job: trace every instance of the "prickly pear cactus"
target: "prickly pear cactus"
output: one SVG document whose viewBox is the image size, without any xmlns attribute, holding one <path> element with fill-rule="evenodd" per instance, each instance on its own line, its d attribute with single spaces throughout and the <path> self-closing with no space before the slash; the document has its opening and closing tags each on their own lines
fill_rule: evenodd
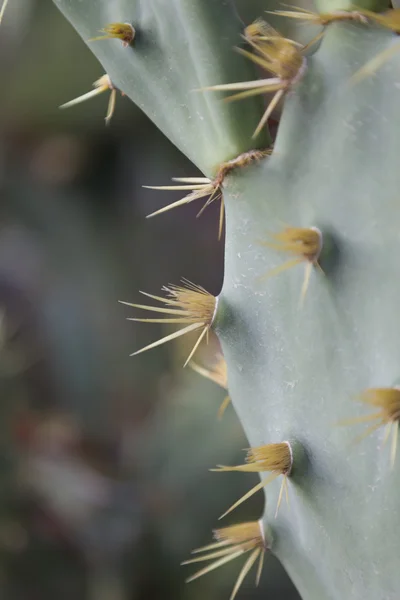
<svg viewBox="0 0 400 600">
<path fill-rule="evenodd" d="M 354 9 L 347 0 L 318 0 L 319 15 L 293 8 L 281 12 L 282 18 L 321 24 L 322 34 L 305 48 L 282 37 L 263 21 L 243 25 L 230 0 L 85 0 L 56 0 L 58 6 L 86 41 L 115 24 L 129 23 L 136 33 L 129 45 L 119 38 L 88 42 L 109 76 L 110 88 L 130 96 L 203 172 L 205 178 L 190 178 L 168 188 L 188 191 L 181 203 L 207 198 L 226 207 L 226 264 L 223 290 L 217 299 L 187 280 L 134 307 L 134 321 L 149 313 L 148 321 L 181 324 L 183 328 L 152 344 L 150 348 L 192 331 L 198 336 L 188 363 L 212 328 L 219 336 L 227 366 L 229 396 L 247 434 L 251 448 L 243 465 L 217 466 L 217 471 L 260 471 L 261 481 L 248 495 L 264 488 L 267 500 L 261 521 L 217 528 L 213 545 L 198 550 L 188 562 L 198 562 L 201 569 L 189 578 L 193 579 L 245 554 L 246 558 L 231 596 L 236 595 L 245 576 L 256 563 L 258 581 L 264 556 L 274 552 L 282 562 L 305 600 L 398 600 L 400 593 L 399 545 L 400 507 L 400 459 L 395 457 L 400 411 L 400 319 L 399 315 L 400 199 L 400 52 L 356 82 L 353 75 L 396 43 L 399 18 L 396 10 L 374 13 L 387 7 L 373 0 L 359 1 Z M 273 108 L 283 100 L 285 105 L 272 153 L 265 125 Z M 260 94 L 274 92 L 272 103 L 264 112 Z M 207 376 L 221 384 L 221 375 L 210 369 Z"/>
</svg>

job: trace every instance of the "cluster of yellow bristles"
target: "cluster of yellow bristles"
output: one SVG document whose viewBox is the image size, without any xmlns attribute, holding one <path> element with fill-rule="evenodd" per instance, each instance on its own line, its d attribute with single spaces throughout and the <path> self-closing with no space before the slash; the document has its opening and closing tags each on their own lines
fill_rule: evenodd
<svg viewBox="0 0 400 600">
<path fill-rule="evenodd" d="M 259 134 L 280 101 L 290 88 L 300 80 L 305 71 L 306 61 L 302 54 L 302 48 L 301 44 L 284 37 L 263 20 L 259 19 L 245 29 L 243 39 L 253 48 L 253 53 L 237 47 L 238 52 L 275 77 L 251 81 L 217 85 L 204 88 L 200 91 L 236 91 L 237 93 L 224 99 L 228 101 L 239 100 L 257 95 L 261 95 L 271 92 L 276 92 L 264 113 L 253 135 L 254 138 Z"/>
<path fill-rule="evenodd" d="M 373 422 L 361 435 L 356 438 L 356 442 L 360 441 L 382 426 L 386 425 L 386 430 L 384 436 L 384 445 L 387 441 L 392 433 L 392 439 L 390 457 L 391 466 L 394 466 L 397 448 L 400 417 L 400 388 L 396 387 L 390 388 L 372 388 L 365 390 L 358 398 L 358 400 L 378 410 L 370 414 L 341 421 L 339 425 L 349 425 Z"/>
<path fill-rule="evenodd" d="M 181 199 L 166 206 L 148 215 L 148 218 L 158 215 L 180 206 L 188 204 L 195 200 L 203 198 L 207 198 L 207 200 L 197 216 L 200 216 L 207 207 L 215 200 L 220 200 L 220 213 L 219 220 L 218 239 L 221 239 L 223 229 L 224 217 L 223 183 L 225 179 L 230 173 L 236 169 L 243 168 L 271 154 L 272 149 L 263 150 L 255 150 L 244 153 L 233 159 L 224 163 L 220 166 L 216 175 L 213 179 L 202 177 L 194 177 L 174 178 L 172 179 L 180 185 L 164 186 L 143 186 L 148 189 L 168 191 L 187 191 L 189 193 Z"/>
<path fill-rule="evenodd" d="M 255 486 L 228 509 L 220 518 L 224 517 L 257 492 L 282 475 L 283 477 L 277 504 L 275 516 L 277 516 L 284 490 L 286 494 L 286 499 L 289 504 L 288 493 L 287 478 L 291 471 L 293 463 L 293 455 L 290 443 L 285 441 L 281 443 L 274 443 L 255 448 L 248 449 L 246 459 L 246 464 L 234 466 L 225 466 L 221 465 L 212 471 L 229 471 L 252 472 L 262 473 L 263 472 L 270 472 L 270 475 Z"/>
<path fill-rule="evenodd" d="M 123 46 L 126 47 L 133 43 L 136 33 L 134 27 L 129 23 L 113 23 L 105 26 L 100 32 L 102 35 L 89 39 L 90 42 L 103 40 L 110 39 L 117 39 L 121 40 Z"/>
<path fill-rule="evenodd" d="M 215 200 L 220 200 L 220 214 L 219 219 L 218 240 L 222 235 L 224 216 L 224 204 L 221 187 L 216 181 L 205 177 L 185 177 L 171 179 L 180 185 L 160 186 L 142 186 L 147 189 L 170 191 L 188 191 L 189 193 L 183 198 L 164 207 L 148 215 L 147 218 L 150 218 L 191 202 L 198 199 L 207 198 L 207 200 L 200 211 L 197 216 L 200 216 L 207 207 Z"/>
<path fill-rule="evenodd" d="M 164 307 L 136 304 L 121 301 L 121 303 L 143 310 L 168 315 L 164 317 L 148 318 L 130 318 L 127 320 L 142 322 L 168 324 L 183 324 L 185 327 L 152 343 L 145 347 L 133 353 L 132 356 L 153 348 L 189 333 L 200 330 L 200 334 L 184 365 L 189 363 L 203 339 L 206 338 L 214 319 L 218 302 L 216 298 L 200 286 L 194 284 L 187 280 L 183 280 L 183 286 L 171 285 L 162 287 L 166 293 L 165 297 L 157 296 L 142 292 L 142 294 L 165 305 Z"/>
<path fill-rule="evenodd" d="M 264 540 L 262 525 L 259 521 L 252 521 L 215 530 L 214 535 L 216 542 L 207 546 L 195 550 L 191 553 L 202 555 L 186 561 L 181 564 L 189 564 L 211 560 L 213 562 L 190 577 L 185 581 L 190 582 L 235 559 L 247 553 L 252 552 L 241 569 L 230 597 L 230 600 L 234 600 L 241 585 L 253 566 L 258 561 L 258 566 L 256 576 L 256 585 L 258 585 L 261 575 L 265 551 L 270 545 L 270 541 Z"/>
<path fill-rule="evenodd" d="M 279 274 L 283 271 L 304 262 L 306 265 L 305 275 L 301 291 L 300 302 L 302 303 L 305 297 L 309 284 L 312 268 L 317 267 L 322 271 L 318 261 L 320 257 L 323 244 L 323 239 L 322 232 L 316 227 L 305 228 L 291 227 L 286 227 L 280 232 L 271 235 L 273 242 L 263 241 L 262 244 L 276 250 L 290 255 L 294 257 L 268 272 L 263 278 Z"/>
</svg>

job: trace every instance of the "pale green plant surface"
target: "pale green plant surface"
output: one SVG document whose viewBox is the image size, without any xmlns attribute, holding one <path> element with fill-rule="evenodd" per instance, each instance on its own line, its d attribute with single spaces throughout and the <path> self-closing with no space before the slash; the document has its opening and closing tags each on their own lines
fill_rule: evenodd
<svg viewBox="0 0 400 600">
<path fill-rule="evenodd" d="M 365 24 L 349 21 L 328 25 L 317 53 L 305 56 L 305 70 L 285 92 L 284 108 L 273 153 L 257 163 L 228 173 L 222 184 L 227 213 L 225 279 L 212 324 L 221 341 L 227 365 L 229 394 L 252 448 L 289 440 L 293 451 L 292 470 L 287 474 L 290 506 L 282 505 L 275 519 L 280 482 L 270 483 L 263 519 L 266 551 L 278 556 L 305 600 L 381 599 L 397 600 L 400 588 L 400 572 L 398 568 L 399 460 L 391 467 L 390 448 L 385 443 L 385 427 L 379 427 L 355 445 L 351 442 L 376 422 L 367 420 L 374 409 L 354 400 L 369 388 L 394 388 L 400 376 L 400 319 L 398 315 L 399 196 L 400 172 L 397 165 L 400 147 L 400 53 L 357 85 L 351 78 L 363 65 L 397 42 L 393 33 L 370 20 Z M 252 134 L 264 111 L 257 97 L 226 105 L 218 91 L 192 92 L 195 88 L 257 80 L 250 61 L 232 50 L 240 41 L 240 24 L 229 1 L 122 1 L 100 9 L 102 2 L 83 4 L 75 0 L 56 0 L 85 40 L 109 23 L 129 20 L 134 25 L 138 35 L 127 49 L 116 40 L 98 42 L 92 47 L 116 87 L 127 93 L 207 176 L 215 175 L 220 164 L 248 150 L 264 147 L 268 142 L 266 134 L 252 141 Z M 298 251 L 299 264 L 268 277 L 264 276 L 294 257 L 265 243 L 287 227 L 320 230 L 322 246 L 312 257 Z M 320 11 L 348 10 L 348 2 L 319 2 Z M 391 413 L 392 431 L 397 431 L 400 409 Z M 371 10 L 383 7 L 372 1 L 362 7 Z M 310 277 L 302 295 L 306 267 Z M 176 27 L 185 18 L 185 28 Z"/>
</svg>

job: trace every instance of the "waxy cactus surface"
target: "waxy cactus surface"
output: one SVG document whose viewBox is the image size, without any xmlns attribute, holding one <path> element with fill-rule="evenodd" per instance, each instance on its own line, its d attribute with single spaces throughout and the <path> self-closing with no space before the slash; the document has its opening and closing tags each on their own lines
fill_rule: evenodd
<svg viewBox="0 0 400 600">
<path fill-rule="evenodd" d="M 267 481 L 265 510 L 260 522 L 243 523 L 244 529 L 216 529 L 216 542 L 192 555 L 196 562 L 215 560 L 190 580 L 249 552 L 232 592 L 234 598 L 251 567 L 273 552 L 281 561 L 305 600 L 397 600 L 400 596 L 400 458 L 396 460 L 398 424 L 400 419 L 400 217 L 400 50 L 357 82 L 353 76 L 368 63 L 396 44 L 397 10 L 377 17 L 367 11 L 386 11 L 387 5 L 370 0 L 352 6 L 347 0 L 319 1 L 317 7 L 325 18 L 322 36 L 307 48 L 288 42 L 266 27 L 250 39 L 237 15 L 242 1 L 216 0 L 55 0 L 98 58 L 114 87 L 131 98 L 204 174 L 204 181 L 186 181 L 189 192 L 213 181 L 222 165 L 246 153 L 271 147 L 267 130 L 258 126 L 265 112 L 261 93 L 268 89 L 265 79 L 273 73 L 288 83 L 269 89 L 284 92 L 284 107 L 272 153 L 225 173 L 219 184 L 226 211 L 225 277 L 221 294 L 204 313 L 193 316 L 195 306 L 171 306 L 173 300 L 153 295 L 154 321 L 163 314 L 194 329 L 206 339 L 210 327 L 218 334 L 226 363 L 229 396 L 248 437 L 250 450 L 246 465 L 233 470 L 260 471 L 261 481 Z M 136 35 L 129 46 L 118 39 L 88 41 L 119 22 L 132 24 Z M 285 9 L 266 0 L 264 10 Z M 229 102 L 223 101 L 234 90 L 242 96 Z M 295 63 L 296 69 L 285 79 L 285 68 Z M 138 306 L 126 316 L 140 319 Z M 275 63 L 267 75 L 262 62 Z M 214 477 L 234 477 L 221 472 Z"/>
</svg>

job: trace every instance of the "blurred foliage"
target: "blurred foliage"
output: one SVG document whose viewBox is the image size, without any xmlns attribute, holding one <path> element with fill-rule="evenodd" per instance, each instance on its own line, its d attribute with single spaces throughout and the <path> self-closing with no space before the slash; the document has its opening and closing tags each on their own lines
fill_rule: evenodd
<svg viewBox="0 0 400 600">
<path fill-rule="evenodd" d="M 117 300 L 138 301 L 140 288 L 157 294 L 162 285 L 187 277 L 217 294 L 220 290 L 223 266 L 223 244 L 217 242 L 217 205 L 213 205 L 196 221 L 196 203 L 147 222 L 145 216 L 176 196 L 142 189 L 143 184 L 165 184 L 173 176 L 195 176 L 193 168 L 152 126 L 130 102 L 120 97 L 111 127 L 103 127 L 107 101 L 103 96 L 67 111 L 58 111 L 58 105 L 88 90 L 101 73 L 95 59 L 50 2 L 12 0 L 0 34 L 0 70 L 3 83 L 0 104 L 0 379 L 1 401 L 0 450 L 0 597 L 9 600 L 130 600 L 138 598 L 228 598 L 235 565 L 187 587 L 183 584 L 186 573 L 179 565 L 193 548 L 209 541 L 211 531 L 226 506 L 250 487 L 246 477 L 220 476 L 207 470 L 219 462 L 236 463 L 247 443 L 231 406 L 220 423 L 215 416 L 225 392 L 189 369 L 181 370 L 185 349 L 176 343 L 133 358 L 128 354 L 157 337 L 159 326 L 146 327 L 125 320 L 127 313 Z M 260 588 L 241 592 L 259 598 L 298 597 L 273 558 L 268 559 Z M 261 512 L 261 495 L 245 507 L 241 514 L 256 519 Z M 261 3 L 247 2 L 249 15 L 259 14 Z"/>
</svg>

